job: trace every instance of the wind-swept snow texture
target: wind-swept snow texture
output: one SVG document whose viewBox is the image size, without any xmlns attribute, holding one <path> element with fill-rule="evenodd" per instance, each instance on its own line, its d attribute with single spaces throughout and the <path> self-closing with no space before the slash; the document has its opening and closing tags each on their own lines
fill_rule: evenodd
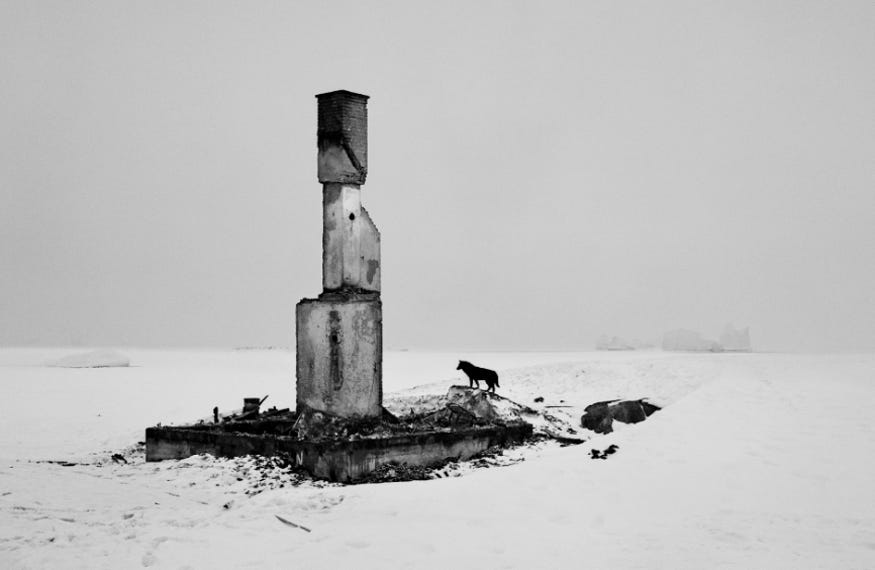
<svg viewBox="0 0 875 570">
<path fill-rule="evenodd" d="M 290 473 L 262 480 L 260 475 L 278 467 L 251 459 L 219 460 L 199 455 L 183 461 L 145 464 L 141 452 L 126 448 L 142 439 L 144 426 L 208 416 L 212 407 L 239 408 L 243 396 L 271 394 L 271 403 L 284 408 L 294 404 L 294 356 L 287 352 L 236 352 L 130 351 L 139 367 L 107 370 L 48 368 L 38 366 L 51 354 L 34 349 L 0 351 L 0 568 L 336 568 L 344 564 L 364 568 L 856 568 L 875 568 L 875 488 L 872 484 L 875 430 L 864 406 L 875 400 L 875 356 L 649 353 L 499 354 L 387 353 L 384 364 L 388 403 L 396 409 L 443 393 L 462 379 L 454 369 L 461 357 L 497 370 L 502 377 L 499 394 L 574 421 L 587 404 L 617 398 L 649 398 L 663 409 L 638 425 L 616 424 L 616 432 L 573 446 L 544 445 L 507 452 L 509 467 L 447 470 L 445 479 L 345 487 L 305 481 Z M 620 446 L 607 460 L 592 460 L 590 451 L 612 445 Z M 119 451 L 130 463 L 110 459 Z"/>
</svg>

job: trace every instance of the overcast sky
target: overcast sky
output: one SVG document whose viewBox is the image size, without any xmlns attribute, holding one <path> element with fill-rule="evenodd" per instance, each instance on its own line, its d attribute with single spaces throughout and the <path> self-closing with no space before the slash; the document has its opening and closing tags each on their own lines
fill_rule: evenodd
<svg viewBox="0 0 875 570">
<path fill-rule="evenodd" d="M 0 1 L 0 343 L 165 346 L 294 346 L 294 303 L 321 291 L 321 187 L 316 178 L 316 93 L 345 88 L 370 95 L 369 175 L 362 199 L 382 233 L 384 329 L 386 347 L 498 349 L 547 348 L 590 349 L 600 333 L 659 340 L 664 331 L 685 326 L 715 338 L 726 322 L 750 327 L 755 348 L 782 350 L 873 349 L 875 340 L 875 2 L 857 2 L 342 2 Z"/>
</svg>

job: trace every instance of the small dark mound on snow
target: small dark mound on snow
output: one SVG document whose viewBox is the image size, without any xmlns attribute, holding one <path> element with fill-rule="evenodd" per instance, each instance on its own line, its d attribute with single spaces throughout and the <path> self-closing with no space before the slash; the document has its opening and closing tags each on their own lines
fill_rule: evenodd
<svg viewBox="0 0 875 570">
<path fill-rule="evenodd" d="M 611 455 L 615 453 L 620 447 L 616 445 L 611 443 L 606 449 L 601 451 L 596 449 L 591 449 L 591 459 L 607 459 Z"/>
<path fill-rule="evenodd" d="M 614 420 L 624 423 L 638 423 L 644 420 L 653 413 L 661 408 L 644 400 L 613 400 L 595 403 L 586 407 L 581 419 L 581 426 L 601 434 L 611 433 L 613 429 L 612 424 Z"/>
</svg>

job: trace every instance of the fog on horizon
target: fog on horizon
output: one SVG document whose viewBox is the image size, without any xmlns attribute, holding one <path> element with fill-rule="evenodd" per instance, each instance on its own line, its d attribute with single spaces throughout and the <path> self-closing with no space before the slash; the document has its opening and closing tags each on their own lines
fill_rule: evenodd
<svg viewBox="0 0 875 570">
<path fill-rule="evenodd" d="M 658 342 L 663 332 L 683 326 L 715 338 L 726 323 L 750 327 L 755 350 L 865 350 L 875 348 L 875 9 L 873 2 L 596 3 L 592 2 L 343 2 L 305 3 L 12 1 L 0 3 L 0 346 L 32 345 L 203 346 L 294 346 L 294 303 L 321 292 L 321 187 L 316 178 L 316 94 L 340 88 L 368 94 L 369 100 L 369 173 L 361 198 L 381 232 L 385 347 L 389 348 L 590 349 L 601 333 Z"/>
</svg>

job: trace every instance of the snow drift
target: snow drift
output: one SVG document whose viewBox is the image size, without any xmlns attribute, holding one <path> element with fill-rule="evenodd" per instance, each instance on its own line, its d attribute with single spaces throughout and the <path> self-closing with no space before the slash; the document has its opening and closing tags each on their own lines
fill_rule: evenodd
<svg viewBox="0 0 875 570">
<path fill-rule="evenodd" d="M 401 413 L 424 397 L 443 398 L 449 386 L 467 379 L 445 377 L 461 357 L 489 365 L 501 375 L 502 396 L 579 424 L 580 413 L 593 402 L 649 396 L 664 409 L 637 425 L 615 422 L 609 435 L 583 433 L 590 441 L 564 447 L 545 441 L 529 449 L 505 451 L 501 470 L 454 466 L 423 482 L 344 486 L 303 480 L 274 459 L 198 457 L 146 465 L 142 449 L 131 448 L 149 423 L 185 421 L 215 405 L 230 410 L 245 393 L 269 394 L 279 406 L 292 406 L 294 353 L 277 351 L 159 351 L 130 349 L 130 355 L 142 367 L 97 371 L 33 366 L 45 361 L 45 349 L 0 349 L 0 568 L 220 568 L 297 566 L 308 568 L 437 568 L 448 567 L 517 568 L 766 568 L 875 568 L 875 492 L 871 481 L 875 432 L 859 404 L 875 398 L 875 355 L 658 353 L 625 352 L 472 354 L 386 351 L 384 358 L 385 399 Z M 276 515 L 312 531 L 291 527 Z"/>
</svg>

